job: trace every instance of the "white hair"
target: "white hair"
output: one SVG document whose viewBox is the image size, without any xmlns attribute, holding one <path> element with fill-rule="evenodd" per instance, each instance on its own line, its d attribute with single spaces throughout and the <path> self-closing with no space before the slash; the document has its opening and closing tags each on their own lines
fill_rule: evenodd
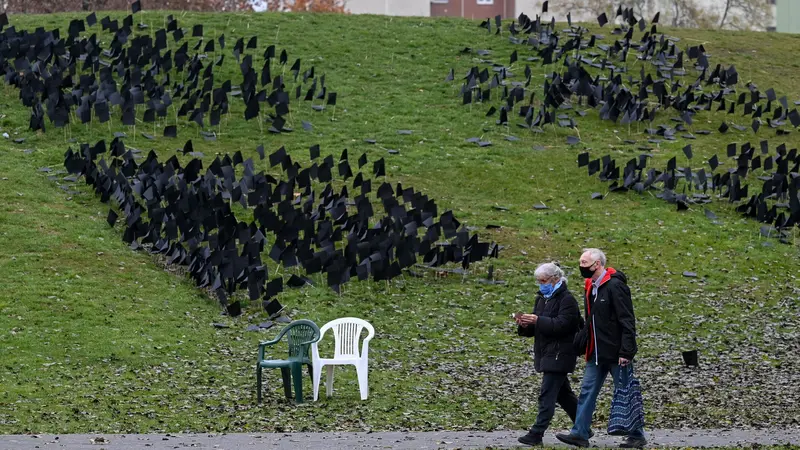
<svg viewBox="0 0 800 450">
<path fill-rule="evenodd" d="M 602 250 L 595 248 L 586 248 L 583 253 L 588 253 L 594 261 L 599 261 L 604 268 L 606 265 L 606 256 Z"/>
<path fill-rule="evenodd" d="M 534 275 L 535 278 L 545 278 L 549 279 L 554 277 L 560 280 L 564 280 L 566 283 L 566 279 L 562 270 L 555 262 L 540 264 L 536 269 Z"/>
</svg>

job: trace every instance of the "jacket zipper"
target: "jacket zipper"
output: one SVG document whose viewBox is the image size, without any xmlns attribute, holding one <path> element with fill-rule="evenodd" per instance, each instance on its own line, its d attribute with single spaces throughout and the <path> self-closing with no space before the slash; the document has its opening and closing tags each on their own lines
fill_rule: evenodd
<svg viewBox="0 0 800 450">
<path fill-rule="evenodd" d="M 599 365 L 599 351 L 597 345 L 596 333 L 597 327 L 596 329 L 595 313 L 593 309 L 592 316 L 592 326 L 594 345 L 595 357 L 596 361 L 596 365 Z M 596 301 L 599 293 L 599 285 L 595 292 L 594 300 L 593 301 L 593 306 Z"/>
<path fill-rule="evenodd" d="M 557 353 L 555 359 L 557 361 L 560 354 L 560 342 L 558 342 L 557 345 Z M 550 299 L 545 298 L 545 306 L 547 303 Z M 553 298 L 552 296 L 551 299 Z"/>
</svg>

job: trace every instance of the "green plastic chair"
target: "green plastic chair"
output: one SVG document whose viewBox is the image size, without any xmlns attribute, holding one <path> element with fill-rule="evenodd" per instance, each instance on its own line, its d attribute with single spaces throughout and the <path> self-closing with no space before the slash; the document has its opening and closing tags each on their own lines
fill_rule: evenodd
<svg viewBox="0 0 800 450">
<path fill-rule="evenodd" d="M 320 340 L 320 330 L 316 324 L 309 320 L 298 320 L 292 322 L 282 330 L 276 338 L 270 341 L 259 343 L 257 369 L 257 400 L 260 404 L 262 400 L 262 369 L 281 369 L 285 394 L 287 398 L 291 398 L 292 378 L 294 382 L 295 398 L 296 403 L 303 403 L 302 378 L 302 368 L 304 364 L 308 366 L 309 376 L 312 377 L 313 372 L 312 363 L 309 357 L 309 349 L 311 344 Z M 264 355 L 266 346 L 271 346 L 279 342 L 288 332 L 289 357 L 284 360 L 265 360 Z"/>
</svg>

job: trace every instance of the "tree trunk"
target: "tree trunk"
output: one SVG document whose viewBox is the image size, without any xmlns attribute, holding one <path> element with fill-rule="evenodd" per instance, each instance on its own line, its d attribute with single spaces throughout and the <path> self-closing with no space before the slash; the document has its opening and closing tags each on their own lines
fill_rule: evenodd
<svg viewBox="0 0 800 450">
<path fill-rule="evenodd" d="M 673 0 L 673 4 L 675 8 L 675 13 L 672 20 L 672 27 L 679 26 L 679 24 L 680 8 L 678 2 L 675 0 Z"/>
<path fill-rule="evenodd" d="M 721 29 L 724 27 L 729 11 L 731 7 L 732 0 L 726 0 L 725 8 L 724 13 L 721 20 L 719 25 L 719 29 Z"/>
</svg>

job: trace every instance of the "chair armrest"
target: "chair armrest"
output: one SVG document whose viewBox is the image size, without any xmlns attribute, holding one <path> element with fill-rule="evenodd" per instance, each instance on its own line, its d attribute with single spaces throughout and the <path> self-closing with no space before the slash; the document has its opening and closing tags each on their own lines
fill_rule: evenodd
<svg viewBox="0 0 800 450">
<path fill-rule="evenodd" d="M 362 344 L 362 348 L 359 357 L 364 358 L 367 354 L 368 356 L 369 348 L 369 342 L 371 338 L 372 337 L 369 337 L 364 340 Z"/>
<path fill-rule="evenodd" d="M 375 336 L 374 329 L 370 324 L 368 327 L 369 332 L 368 336 L 364 339 L 362 343 L 362 347 L 360 355 L 361 358 L 364 358 L 367 354 L 368 356 L 369 347 L 369 343 L 374 336 Z"/>
<path fill-rule="evenodd" d="M 275 344 L 279 342 L 281 338 L 279 337 L 270 341 L 266 341 L 262 342 L 259 343 L 259 347 L 270 346 Z"/>
<path fill-rule="evenodd" d="M 300 343 L 299 345 L 303 346 L 308 345 L 319 342 L 320 341 L 320 337 L 316 337 L 315 339 L 308 341 Z"/>
<path fill-rule="evenodd" d="M 263 360 L 263 354 L 265 346 L 270 346 L 278 343 L 283 337 L 286 333 L 292 326 L 288 326 L 283 328 L 277 336 L 272 340 L 259 343 L 259 361 Z"/>
<path fill-rule="evenodd" d="M 259 343 L 258 352 L 258 360 L 259 362 L 264 360 L 264 355 L 265 347 L 267 346 L 271 346 L 279 342 L 281 338 L 280 335 L 279 337 L 274 339 L 270 341 L 261 342 Z"/>
</svg>

